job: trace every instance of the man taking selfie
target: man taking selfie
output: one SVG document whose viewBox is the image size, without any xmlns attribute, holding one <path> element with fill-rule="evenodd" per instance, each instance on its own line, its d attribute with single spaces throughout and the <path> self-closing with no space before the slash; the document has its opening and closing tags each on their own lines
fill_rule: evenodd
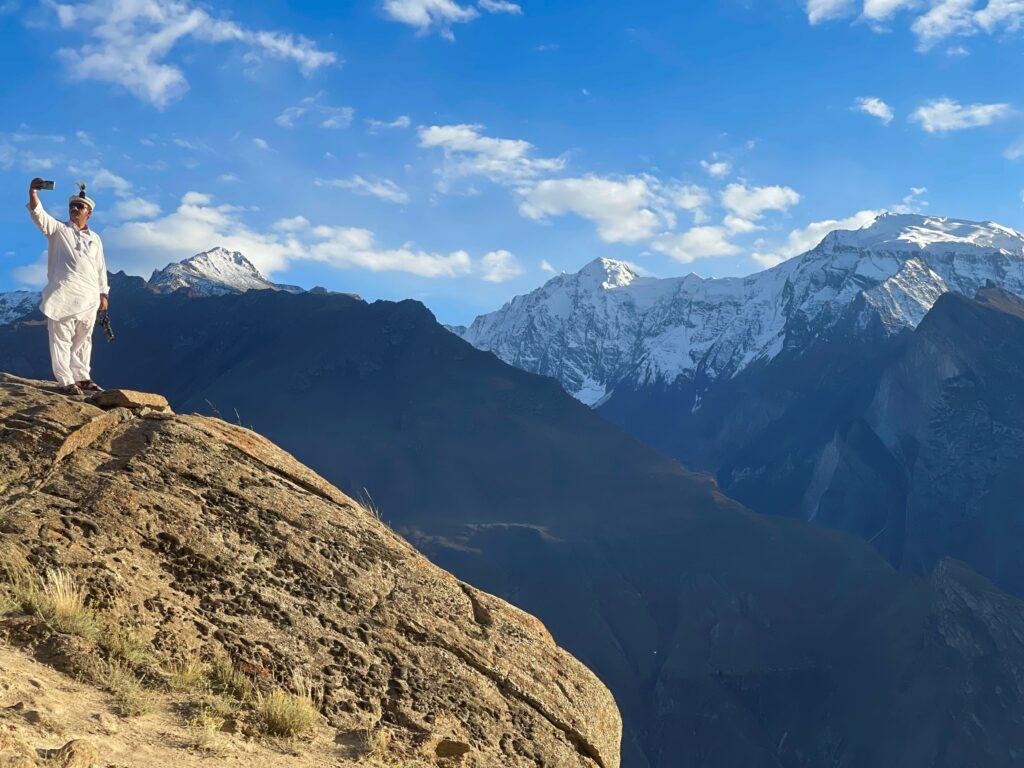
<svg viewBox="0 0 1024 768">
<path fill-rule="evenodd" d="M 98 392 L 103 390 L 90 379 L 92 337 L 97 311 L 107 311 L 109 288 L 103 246 L 99 236 L 88 227 L 87 223 L 95 207 L 95 202 L 86 196 L 84 185 L 80 185 L 80 193 L 69 198 L 69 221 L 61 222 L 49 215 L 42 206 L 37 192 L 42 189 L 52 189 L 52 183 L 36 178 L 30 183 L 28 208 L 33 220 L 48 241 L 47 266 L 47 284 L 43 291 L 40 309 L 47 319 L 51 360 L 54 376 L 66 395 L 82 395 L 86 391 Z"/>
</svg>

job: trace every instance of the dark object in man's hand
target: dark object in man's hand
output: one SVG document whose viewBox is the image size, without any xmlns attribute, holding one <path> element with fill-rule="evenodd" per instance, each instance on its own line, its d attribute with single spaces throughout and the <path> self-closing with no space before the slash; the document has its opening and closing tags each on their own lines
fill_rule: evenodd
<svg viewBox="0 0 1024 768">
<path fill-rule="evenodd" d="M 105 311 L 100 311 L 98 314 L 97 321 L 103 330 L 108 342 L 112 342 L 116 338 L 112 329 L 109 317 L 109 312 Z"/>
<path fill-rule="evenodd" d="M 51 180 L 44 180 L 40 179 L 33 182 L 32 187 L 37 190 L 55 190 L 55 181 Z"/>
</svg>

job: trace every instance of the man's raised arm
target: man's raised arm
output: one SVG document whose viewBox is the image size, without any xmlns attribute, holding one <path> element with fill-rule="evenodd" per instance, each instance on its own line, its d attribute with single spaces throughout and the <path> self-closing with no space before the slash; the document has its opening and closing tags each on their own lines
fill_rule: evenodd
<svg viewBox="0 0 1024 768">
<path fill-rule="evenodd" d="M 46 212 L 42 206 L 38 194 L 38 190 L 42 188 L 43 179 L 39 178 L 35 178 L 30 182 L 29 193 L 29 201 L 27 207 L 35 224 L 46 237 L 52 236 L 57 230 L 60 223 Z"/>
</svg>

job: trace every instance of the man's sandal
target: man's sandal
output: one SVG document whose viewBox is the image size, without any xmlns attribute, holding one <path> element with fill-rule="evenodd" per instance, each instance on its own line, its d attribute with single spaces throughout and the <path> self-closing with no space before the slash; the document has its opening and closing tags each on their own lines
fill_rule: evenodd
<svg viewBox="0 0 1024 768">
<path fill-rule="evenodd" d="M 61 391 L 63 394 L 71 396 L 80 396 L 84 395 L 83 389 L 77 384 L 71 384 L 62 388 Z"/>
<path fill-rule="evenodd" d="M 83 391 L 96 392 L 103 392 L 104 389 L 91 380 L 78 381 L 76 385 Z"/>
</svg>

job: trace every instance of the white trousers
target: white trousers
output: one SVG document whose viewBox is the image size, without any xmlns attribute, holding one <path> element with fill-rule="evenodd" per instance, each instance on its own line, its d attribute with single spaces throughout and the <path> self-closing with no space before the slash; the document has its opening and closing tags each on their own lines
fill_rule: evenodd
<svg viewBox="0 0 1024 768">
<path fill-rule="evenodd" d="M 90 379 L 92 336 L 96 318 L 96 309 L 88 312 L 58 320 L 48 319 L 49 346 L 54 377 L 61 386 L 68 386 L 77 382 Z"/>
</svg>

